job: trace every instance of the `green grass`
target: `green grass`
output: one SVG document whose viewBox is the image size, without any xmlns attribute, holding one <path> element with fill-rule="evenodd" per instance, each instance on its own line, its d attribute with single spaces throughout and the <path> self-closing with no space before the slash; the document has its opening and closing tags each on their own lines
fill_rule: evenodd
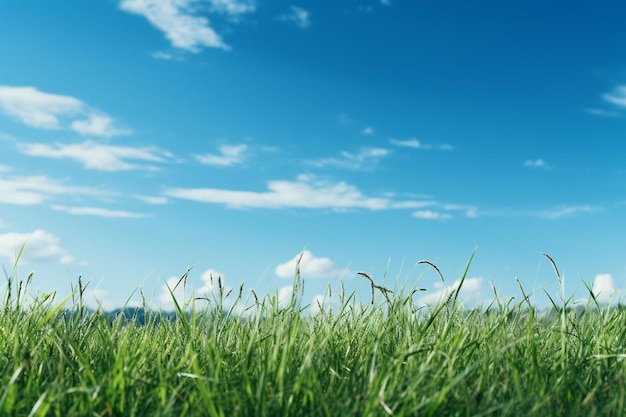
<svg viewBox="0 0 626 417">
<path fill-rule="evenodd" d="M 456 293 L 433 309 L 416 310 L 413 290 L 389 292 L 369 278 L 375 298 L 362 301 L 343 293 L 340 309 L 313 315 L 301 306 L 296 296 L 288 307 L 280 308 L 275 296 L 257 300 L 244 320 L 226 312 L 217 299 L 201 310 L 193 305 L 177 305 L 179 320 L 157 322 L 155 315 L 143 326 L 120 318 L 112 322 L 103 314 L 89 314 L 81 304 L 82 284 L 71 300 L 55 301 L 52 296 L 26 301 L 26 289 L 32 276 L 23 282 L 10 275 L 0 309 L 0 416 L 475 416 L 626 416 L 626 361 L 621 360 L 626 352 L 626 310 L 593 308 L 555 315 L 551 318 L 540 317 L 524 295 L 519 303 L 495 301 L 487 311 L 466 311 L 459 307 Z"/>
</svg>

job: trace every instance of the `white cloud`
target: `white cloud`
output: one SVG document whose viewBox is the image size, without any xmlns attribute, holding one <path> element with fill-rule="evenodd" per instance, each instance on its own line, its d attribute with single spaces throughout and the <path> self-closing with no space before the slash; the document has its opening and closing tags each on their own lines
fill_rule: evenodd
<svg viewBox="0 0 626 417">
<path fill-rule="evenodd" d="M 369 126 L 365 128 L 364 128 L 362 132 L 365 135 L 371 136 L 375 134 L 375 132 L 373 128 Z"/>
<path fill-rule="evenodd" d="M 20 262 L 58 262 L 62 264 L 67 264 L 72 262 L 76 259 L 68 253 L 65 249 L 60 246 L 60 239 L 56 236 L 38 228 L 34 232 L 24 233 L 13 232 L 0 234 L 0 256 L 8 259 L 14 262 L 16 255 L 24 244 L 24 250 L 20 258 Z"/>
<path fill-rule="evenodd" d="M 613 92 L 605 94 L 601 97 L 608 102 L 617 106 L 626 108 L 626 85 L 621 85 L 614 88 Z"/>
<path fill-rule="evenodd" d="M 238 145 L 223 145 L 219 147 L 220 154 L 209 154 L 195 155 L 195 158 L 202 163 L 207 165 L 228 167 L 243 163 L 245 159 L 245 153 L 249 146 L 245 144 L 240 144 Z"/>
<path fill-rule="evenodd" d="M 430 144 L 426 144 L 415 138 L 411 138 L 406 140 L 390 139 L 390 143 L 396 146 L 401 147 L 406 147 L 416 149 L 430 150 L 431 149 L 450 151 L 454 150 L 454 147 L 448 144 L 438 145 L 439 146 L 434 146 Z"/>
<path fill-rule="evenodd" d="M 26 155 L 58 159 L 67 158 L 75 160 L 88 169 L 104 171 L 119 171 L 141 169 L 153 170 L 157 168 L 153 165 L 140 165 L 128 162 L 130 160 L 163 163 L 174 157 L 170 152 L 154 147 L 136 147 L 101 144 L 90 141 L 86 141 L 81 143 L 71 144 L 56 143 L 52 145 L 43 143 L 28 143 L 18 144 L 18 150 Z"/>
<path fill-rule="evenodd" d="M 169 61 L 181 61 L 184 59 L 180 56 L 175 54 L 162 51 L 157 51 L 150 54 L 153 58 L 158 59 Z"/>
<path fill-rule="evenodd" d="M 201 275 L 202 284 L 199 286 L 194 284 L 191 273 L 186 279 L 181 281 L 181 277 L 172 277 L 168 279 L 161 289 L 161 293 L 158 298 L 160 304 L 160 308 L 167 310 L 174 310 L 174 303 L 172 297 L 168 289 L 172 290 L 176 300 L 182 308 L 185 304 L 190 302 L 193 296 L 196 303 L 209 301 L 211 303 L 222 301 L 222 307 L 228 309 L 234 306 L 235 302 L 238 302 L 237 298 L 238 294 L 234 293 L 233 288 L 227 284 L 225 275 L 221 272 L 214 269 L 207 269 Z M 236 314 L 243 314 L 245 307 L 243 302 L 235 308 Z"/>
<path fill-rule="evenodd" d="M 442 208 L 447 211 L 463 211 L 465 216 L 469 218 L 474 218 L 478 217 L 478 208 L 474 206 L 470 205 L 456 204 L 443 204 Z"/>
<path fill-rule="evenodd" d="M 280 288 L 278 292 L 278 304 L 279 308 L 287 308 L 290 304 L 292 300 L 293 294 L 293 287 L 292 285 L 288 285 Z"/>
<path fill-rule="evenodd" d="M 111 137 L 121 135 L 126 135 L 132 133 L 129 129 L 120 129 L 115 127 L 113 119 L 106 115 L 102 114 L 90 114 L 87 119 L 81 120 L 76 120 L 71 123 L 71 129 L 83 136 L 92 136 Z"/>
<path fill-rule="evenodd" d="M 243 191 L 209 188 L 172 188 L 165 191 L 165 196 L 213 204 L 223 204 L 231 208 L 262 208 L 273 209 L 294 208 L 327 209 L 343 210 L 360 208 L 371 210 L 383 210 L 392 208 L 392 200 L 385 198 L 374 198 L 363 195 L 355 186 L 342 182 L 335 183 L 319 180 L 312 176 L 300 175 L 296 181 L 270 181 L 266 192 Z"/>
<path fill-rule="evenodd" d="M 328 293 L 326 294 L 318 294 L 314 296 L 311 302 L 310 306 L 312 316 L 323 312 L 332 314 L 346 309 L 351 309 L 353 305 L 349 304 L 343 306 L 337 296 L 330 297 Z"/>
<path fill-rule="evenodd" d="M 269 181 L 267 192 L 241 191 L 211 188 L 172 188 L 165 190 L 164 195 L 169 197 L 211 204 L 222 204 L 230 208 L 241 209 L 261 208 L 270 209 L 300 208 L 313 209 L 331 209 L 337 211 L 344 211 L 352 209 L 365 209 L 375 211 L 384 210 L 421 209 L 432 206 L 438 210 L 418 210 L 413 213 L 413 217 L 434 220 L 440 220 L 452 218 L 451 211 L 463 211 L 465 216 L 469 218 L 478 217 L 477 208 L 471 205 L 449 204 L 442 204 L 432 200 L 419 201 L 415 200 L 394 200 L 395 194 L 388 194 L 381 197 L 370 197 L 363 194 L 354 186 L 341 181 L 336 183 L 317 179 L 314 175 L 298 175 L 296 181 Z"/>
<path fill-rule="evenodd" d="M 432 206 L 438 204 L 434 201 L 401 201 L 399 202 L 394 202 L 392 205 L 393 208 L 400 209 L 417 209 Z"/>
<path fill-rule="evenodd" d="M 76 187 L 64 185 L 45 176 L 27 176 L 24 177 L 0 178 L 0 203 L 23 205 L 36 205 L 52 199 L 56 196 L 85 196 L 106 197 L 111 195 L 111 193 L 92 187 Z"/>
<path fill-rule="evenodd" d="M 173 47 L 194 53 L 200 52 L 202 48 L 217 48 L 227 50 L 231 48 L 224 43 L 220 35 L 212 28 L 209 20 L 202 16 L 198 16 L 191 0 L 123 0 L 120 4 L 120 8 L 125 11 L 143 16 L 154 26 L 163 32 Z M 238 2 L 230 1 L 212 1 L 213 8 L 222 11 L 235 10 L 242 10 L 237 8 Z"/>
<path fill-rule="evenodd" d="M 615 111 L 609 111 L 601 109 L 594 108 L 590 108 L 585 110 L 587 113 L 598 116 L 605 117 L 614 118 L 621 117 L 620 113 L 619 113 Z"/>
<path fill-rule="evenodd" d="M 315 257 L 310 251 L 306 250 L 299 254 L 298 254 L 286 262 L 278 265 L 275 270 L 276 275 L 281 278 L 293 278 L 295 273 L 298 261 L 301 256 L 300 267 L 300 275 L 304 278 L 330 278 L 338 275 L 336 270 L 335 272 L 335 263 L 331 259 L 323 257 Z"/>
<path fill-rule="evenodd" d="M 592 291 L 594 295 L 599 303 L 609 303 L 616 300 L 614 299 L 618 294 L 613 278 L 611 274 L 599 274 L 595 276 L 592 287 Z"/>
<path fill-rule="evenodd" d="M 337 168 L 354 170 L 371 169 L 373 165 L 377 164 L 380 159 L 391 154 L 390 150 L 383 148 L 365 148 L 354 154 L 346 151 L 341 152 L 341 158 L 324 158 L 316 160 L 307 161 L 308 164 L 319 168 L 332 167 Z"/>
<path fill-rule="evenodd" d="M 581 213 L 591 213 L 600 209 L 596 206 L 586 205 L 574 205 L 572 206 L 561 206 L 553 209 L 543 210 L 529 213 L 538 217 L 552 220 Z"/>
<path fill-rule="evenodd" d="M 54 210 L 64 212 L 73 215 L 84 215 L 108 218 L 142 218 L 149 217 L 149 214 L 141 213 L 136 213 L 123 210 L 113 210 L 104 208 L 92 207 L 70 207 L 59 205 L 53 205 L 50 207 Z"/>
<path fill-rule="evenodd" d="M 116 127 L 112 118 L 105 114 L 88 106 L 79 99 L 69 96 L 51 94 L 42 92 L 33 87 L 0 86 L 0 110 L 22 123 L 35 128 L 44 129 L 61 129 L 66 127 L 60 123 L 62 119 L 72 119 L 69 128 L 82 135 L 99 136 L 108 137 L 130 133 L 130 130 Z"/>
<path fill-rule="evenodd" d="M 63 116 L 76 114 L 80 112 L 84 105 L 81 101 L 73 97 L 43 93 L 32 87 L 22 87 L 0 86 L 0 108 L 7 114 L 17 119 L 22 123 L 36 128 L 49 129 L 55 129 L 60 128 L 59 121 L 59 116 Z"/>
<path fill-rule="evenodd" d="M 162 205 L 168 203 L 168 199 L 164 197 L 160 196 L 152 196 L 138 195 L 134 195 L 134 199 L 135 198 L 145 203 L 153 205 Z"/>
<path fill-rule="evenodd" d="M 548 166 L 546 162 L 542 159 L 536 159 L 532 160 L 528 160 L 524 161 L 524 166 L 528 167 L 537 168 L 547 168 Z"/>
<path fill-rule="evenodd" d="M 248 13 L 254 12 L 256 8 L 253 0 L 248 1 L 226 0 L 209 0 L 211 7 L 211 11 L 224 14 L 231 16 L 235 16 L 243 14 Z"/>
<path fill-rule="evenodd" d="M 179 282 L 181 278 L 179 277 L 171 277 L 166 280 L 166 282 L 162 285 L 160 297 L 159 295 L 160 308 L 167 311 L 172 311 L 175 307 L 174 298 L 181 308 L 182 308 L 192 295 L 193 291 L 188 288 L 183 282 Z"/>
<path fill-rule="evenodd" d="M 85 290 L 83 297 L 84 304 L 89 308 L 95 310 L 99 308 L 105 311 L 111 311 L 119 307 L 113 300 L 110 292 L 103 289 L 96 288 L 91 290 L 89 289 Z"/>
<path fill-rule="evenodd" d="M 430 210 L 419 210 L 414 212 L 413 211 L 412 216 L 416 218 L 428 220 L 443 220 L 452 218 L 452 216 L 448 214 Z"/>
<path fill-rule="evenodd" d="M 406 140 L 404 140 L 390 139 L 390 143 L 397 146 L 402 147 L 408 147 L 418 149 L 428 149 L 431 147 L 428 145 L 426 145 L 414 138 Z"/>
<path fill-rule="evenodd" d="M 278 20 L 295 24 L 298 27 L 302 29 L 306 29 L 311 26 L 310 13 L 306 10 L 302 8 L 295 6 L 290 6 L 290 11 L 277 17 Z"/>
<path fill-rule="evenodd" d="M 473 277 L 465 279 L 462 286 L 457 300 L 466 308 L 471 308 L 479 305 L 483 301 L 481 292 L 482 290 L 483 277 Z M 441 302 L 444 302 L 452 293 L 458 289 L 461 282 L 460 280 L 455 280 L 452 284 L 429 294 L 417 300 L 416 303 L 419 306 L 426 306 L 431 307 Z"/>
<path fill-rule="evenodd" d="M 201 274 L 201 279 L 204 285 L 196 292 L 196 296 L 201 296 L 206 297 L 212 300 L 212 296 L 219 300 L 220 296 L 224 298 L 231 295 L 230 294 L 233 288 L 225 283 L 226 278 L 225 274 L 214 269 L 210 268 Z"/>
<path fill-rule="evenodd" d="M 480 214 L 481 216 L 502 217 L 532 217 L 541 218 L 549 220 L 555 220 L 566 217 L 584 213 L 593 213 L 603 209 L 599 206 L 585 205 L 560 205 L 552 208 L 537 210 L 517 210 L 513 209 L 491 210 L 481 210 Z"/>
<path fill-rule="evenodd" d="M 391 0 L 380 0 L 380 3 L 386 6 L 391 6 Z"/>
</svg>

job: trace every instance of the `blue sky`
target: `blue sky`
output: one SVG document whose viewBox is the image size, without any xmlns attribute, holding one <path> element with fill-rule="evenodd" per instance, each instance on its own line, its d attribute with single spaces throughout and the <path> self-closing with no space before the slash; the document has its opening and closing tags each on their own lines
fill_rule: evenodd
<svg viewBox="0 0 626 417">
<path fill-rule="evenodd" d="M 88 303 L 110 308 L 138 301 L 137 287 L 163 308 L 172 307 L 163 286 L 192 266 L 186 295 L 216 292 L 209 276 L 222 276 L 224 285 L 262 294 L 289 291 L 296 257 L 301 253 L 306 303 L 343 281 L 347 290 L 368 294 L 368 285 L 355 272 L 367 272 L 379 283 L 426 287 L 415 303 L 430 302 L 453 286 L 476 249 L 463 298 L 469 306 L 493 299 L 492 285 L 502 297 L 519 296 L 516 276 L 539 305 L 546 305 L 545 291 L 555 297 L 560 287 L 542 251 L 552 255 L 565 277 L 567 294 L 586 299 L 585 280 L 603 300 L 620 297 L 626 282 L 624 135 L 626 131 L 626 3 L 616 1 L 436 2 L 393 0 L 297 1 L 225 0 L 21 1 L 0 2 L 0 262 L 10 272 L 17 250 L 26 242 L 18 273 L 36 272 L 32 291 L 68 293 L 80 274 L 88 282 Z M 432 269 L 415 263 L 423 258 L 436 263 L 447 279 L 443 285 Z"/>
</svg>

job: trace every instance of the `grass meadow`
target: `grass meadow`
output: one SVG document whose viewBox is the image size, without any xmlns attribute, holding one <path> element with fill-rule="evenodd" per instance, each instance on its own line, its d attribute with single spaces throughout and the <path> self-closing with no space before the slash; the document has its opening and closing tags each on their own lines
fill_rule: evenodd
<svg viewBox="0 0 626 417">
<path fill-rule="evenodd" d="M 310 307 L 301 305 L 298 294 L 303 285 L 296 273 L 294 296 L 288 306 L 279 304 L 275 295 L 253 300 L 244 317 L 224 307 L 219 296 L 209 302 L 191 299 L 183 305 L 176 303 L 175 321 L 156 314 L 146 315 L 143 323 L 87 310 L 82 303 L 82 282 L 68 300 L 57 300 L 51 295 L 27 295 L 32 275 L 23 280 L 10 272 L 0 306 L 0 416 L 461 416 L 626 416 L 626 310 L 605 308 L 593 302 L 578 312 L 568 309 L 568 301 L 555 296 L 552 315 L 538 312 L 530 303 L 522 287 L 518 299 L 498 300 L 482 310 L 464 310 L 457 299 L 459 289 L 434 307 L 417 308 L 413 302 L 417 288 L 385 289 L 364 273 L 362 279 L 372 290 L 372 300 L 357 300 L 353 294 L 341 294 L 337 309 L 311 314 Z"/>
</svg>

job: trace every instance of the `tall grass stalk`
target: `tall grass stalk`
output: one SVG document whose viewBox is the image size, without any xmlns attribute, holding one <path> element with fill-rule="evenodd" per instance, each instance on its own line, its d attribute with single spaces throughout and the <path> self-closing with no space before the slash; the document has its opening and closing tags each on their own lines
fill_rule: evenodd
<svg viewBox="0 0 626 417">
<path fill-rule="evenodd" d="M 626 394 L 626 310 L 602 307 L 590 291 L 593 302 L 574 316 L 563 293 L 561 303 L 553 302 L 556 316 L 536 311 L 521 285 L 522 300 L 500 300 L 495 292 L 495 301 L 484 310 L 466 310 L 458 300 L 467 268 L 451 296 L 429 309 L 415 304 L 421 288 L 386 288 L 370 275 L 361 275 L 373 288 L 373 299 L 359 300 L 355 294 L 338 294 L 342 304 L 332 310 L 323 308 L 316 314 L 301 304 L 302 280 L 296 273 L 293 300 L 281 304 L 277 296 L 255 297 L 252 306 L 233 307 L 224 302 L 225 293 L 212 299 L 177 301 L 171 288 L 177 319 L 169 320 L 160 313 L 147 315 L 143 325 L 122 315 L 114 317 L 84 309 L 82 281 L 67 300 L 56 301 L 53 295 L 25 295 L 32 276 L 21 282 L 15 270 L 8 274 L 0 317 L 0 411 L 1 416 L 384 416 L 536 416 L 555 415 L 584 416 L 625 415 Z M 241 292 L 232 295 L 241 304 Z"/>
</svg>

